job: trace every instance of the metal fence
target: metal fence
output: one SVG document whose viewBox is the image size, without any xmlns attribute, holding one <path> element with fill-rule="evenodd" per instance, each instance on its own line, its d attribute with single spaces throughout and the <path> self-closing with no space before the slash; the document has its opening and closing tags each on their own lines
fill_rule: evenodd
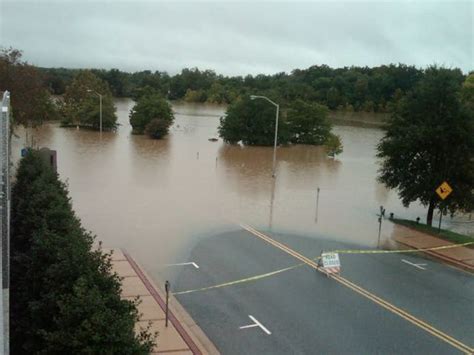
<svg viewBox="0 0 474 355">
<path fill-rule="evenodd" d="M 7 90 L 3 95 L 1 107 L 0 138 L 0 184 L 1 188 L 0 195 L 0 215 L 1 221 L 0 225 L 1 239 L 1 272 L 2 294 L 0 331 L 1 337 L 0 344 L 4 354 L 9 354 L 9 286 L 10 282 L 9 271 L 10 239 L 10 95 Z"/>
</svg>

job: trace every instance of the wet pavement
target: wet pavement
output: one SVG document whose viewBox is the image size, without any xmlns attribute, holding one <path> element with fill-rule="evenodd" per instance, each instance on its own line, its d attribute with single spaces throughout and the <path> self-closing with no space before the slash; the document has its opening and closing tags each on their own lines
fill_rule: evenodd
<svg viewBox="0 0 474 355">
<path fill-rule="evenodd" d="M 301 267 L 262 279 L 210 290 L 178 295 L 179 300 L 223 354 L 308 354 L 312 353 L 415 354 L 459 354 L 462 349 L 445 340 L 449 336 L 469 348 L 474 347 L 474 312 L 472 305 L 474 298 L 474 280 L 471 275 L 411 254 L 361 254 L 357 255 L 341 255 L 342 277 L 403 312 L 443 334 L 423 328 L 391 310 L 307 266 Z M 172 282 L 174 291 L 191 290 L 266 273 L 297 264 L 299 260 L 244 230 L 236 230 L 204 239 L 193 249 L 188 260 L 197 263 L 200 268 L 181 266 L 180 272 Z M 265 234 L 310 258 L 320 255 L 322 250 L 347 249 L 357 248 L 357 245 L 285 234 L 270 233 L 267 229 Z M 239 329 L 255 323 L 249 316 L 254 317 L 271 335 L 258 326 Z M 423 265 L 423 270 L 412 265 Z"/>
</svg>

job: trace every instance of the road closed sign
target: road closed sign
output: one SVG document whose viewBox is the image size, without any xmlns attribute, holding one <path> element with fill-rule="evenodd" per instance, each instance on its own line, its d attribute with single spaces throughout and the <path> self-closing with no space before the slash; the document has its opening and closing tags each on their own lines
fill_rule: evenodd
<svg viewBox="0 0 474 355">
<path fill-rule="evenodd" d="M 321 259 L 322 267 L 326 273 L 340 273 L 340 270 L 341 266 L 339 257 L 338 253 L 323 253 L 321 255 Z"/>
<path fill-rule="evenodd" d="M 340 262 L 338 253 L 322 253 L 321 257 L 322 259 L 322 263 L 324 268 L 331 267 L 340 267 Z"/>
</svg>

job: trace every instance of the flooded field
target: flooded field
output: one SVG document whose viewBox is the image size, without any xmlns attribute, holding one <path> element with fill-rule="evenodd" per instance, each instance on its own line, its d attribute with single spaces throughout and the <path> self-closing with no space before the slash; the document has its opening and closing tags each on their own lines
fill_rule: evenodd
<svg viewBox="0 0 474 355">
<path fill-rule="evenodd" d="M 380 129 L 349 126 L 336 126 L 333 130 L 343 138 L 344 152 L 336 160 L 328 158 L 321 147 L 305 146 L 282 147 L 278 149 L 276 179 L 271 178 L 272 148 L 229 146 L 220 141 L 212 143 L 209 138 L 216 137 L 219 118 L 225 112 L 223 107 L 195 104 L 174 104 L 175 122 L 167 138 L 159 141 L 132 135 L 127 116 L 134 102 L 124 99 L 116 102 L 120 126 L 117 132 L 104 132 L 101 139 L 98 132 L 60 128 L 58 124 L 46 124 L 34 133 L 36 144 L 58 150 L 58 169 L 61 179 L 67 181 L 75 210 L 86 228 L 96 234 L 106 247 L 125 248 L 152 273 L 167 263 L 183 261 L 199 239 L 221 231 L 236 229 L 239 222 L 245 222 L 258 228 L 350 242 L 365 246 L 377 245 L 378 227 L 377 214 L 381 205 L 398 217 L 414 219 L 418 216 L 425 219 L 426 209 L 415 203 L 405 210 L 394 191 L 389 191 L 376 181 L 378 165 L 375 156 L 375 147 L 383 133 Z M 18 130 L 13 147 L 13 159 L 17 161 L 24 142 L 24 131 Z M 390 222 L 383 222 L 382 240 L 389 238 L 392 228 Z M 462 231 L 468 224 L 452 224 L 454 228 Z M 451 223 L 447 217 L 446 226 Z"/>
</svg>

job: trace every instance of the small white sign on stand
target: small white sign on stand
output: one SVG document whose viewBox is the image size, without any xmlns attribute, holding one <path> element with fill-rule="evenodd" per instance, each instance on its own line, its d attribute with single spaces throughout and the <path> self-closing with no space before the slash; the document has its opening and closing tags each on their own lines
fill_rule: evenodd
<svg viewBox="0 0 474 355">
<path fill-rule="evenodd" d="M 321 257 L 322 268 L 328 275 L 331 274 L 339 274 L 341 269 L 341 266 L 339 257 L 338 253 L 326 253 L 322 252 Z"/>
</svg>

